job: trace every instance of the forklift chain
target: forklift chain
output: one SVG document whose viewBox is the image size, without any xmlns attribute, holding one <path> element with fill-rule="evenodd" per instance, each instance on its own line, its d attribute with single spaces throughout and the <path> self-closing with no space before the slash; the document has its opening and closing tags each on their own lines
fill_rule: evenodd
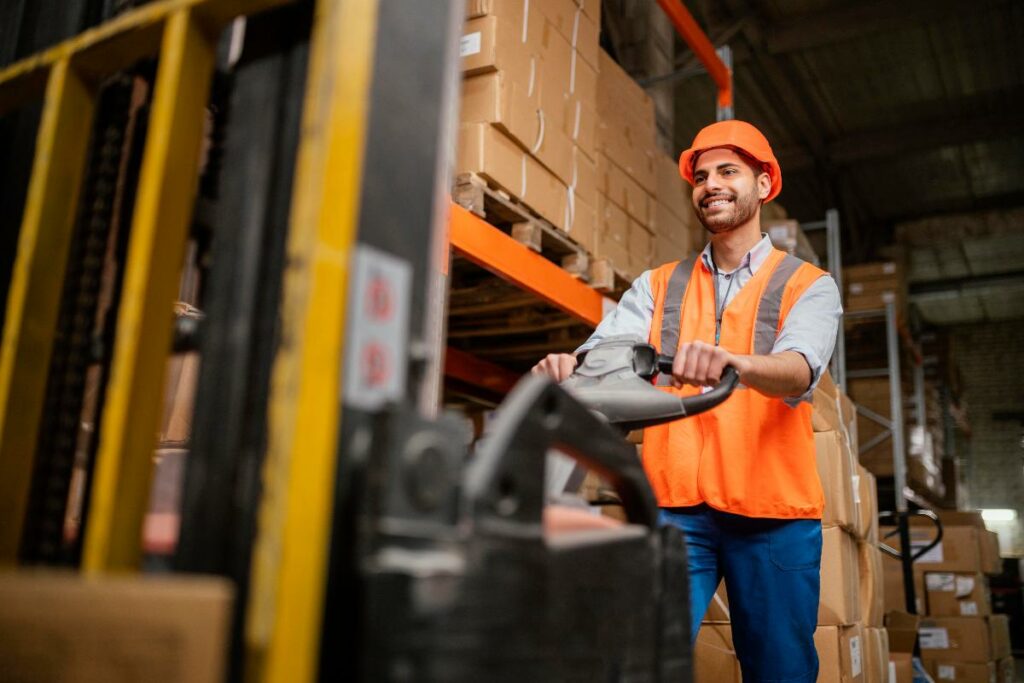
<svg viewBox="0 0 1024 683">
<path fill-rule="evenodd" d="M 93 357 L 93 333 L 115 205 L 119 173 L 123 156 L 132 89 L 132 77 L 122 75 L 112 78 L 103 88 L 99 99 L 90 155 L 83 184 L 78 216 L 69 252 L 58 321 L 48 376 L 43 415 L 41 421 L 22 552 L 23 562 L 42 564 L 69 564 L 71 560 L 63 541 L 64 523 L 82 418 L 89 366 L 98 359 Z"/>
</svg>

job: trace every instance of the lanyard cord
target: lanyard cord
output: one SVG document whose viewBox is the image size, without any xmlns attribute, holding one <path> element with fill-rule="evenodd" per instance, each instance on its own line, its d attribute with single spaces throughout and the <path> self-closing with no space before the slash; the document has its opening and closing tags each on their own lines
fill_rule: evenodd
<svg viewBox="0 0 1024 683">
<path fill-rule="evenodd" d="M 729 283 L 724 295 L 720 307 L 718 301 L 719 271 L 716 263 L 715 265 L 714 280 L 716 319 L 715 344 L 717 347 L 720 343 L 721 331 L 724 312 L 733 283 L 735 279 L 735 271 L 728 277 Z"/>
</svg>

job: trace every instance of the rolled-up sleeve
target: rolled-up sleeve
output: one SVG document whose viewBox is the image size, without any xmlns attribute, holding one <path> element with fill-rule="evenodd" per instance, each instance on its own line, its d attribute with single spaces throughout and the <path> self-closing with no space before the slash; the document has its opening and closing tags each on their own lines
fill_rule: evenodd
<svg viewBox="0 0 1024 683">
<path fill-rule="evenodd" d="M 794 407 L 804 401 L 811 401 L 814 390 L 834 350 L 842 308 L 840 294 L 832 276 L 822 276 L 811 285 L 794 304 L 786 318 L 781 331 L 772 349 L 772 354 L 791 350 L 800 353 L 806 360 L 811 371 L 812 380 L 806 392 L 801 396 L 784 399 L 787 404 Z"/>
<path fill-rule="evenodd" d="M 600 341 L 610 337 L 629 334 L 638 336 L 645 340 L 648 338 L 654 310 L 653 290 L 651 284 L 651 271 L 645 271 L 634 280 L 629 290 L 624 293 L 615 309 L 604 318 L 586 342 L 576 349 L 577 354 L 590 349 Z"/>
</svg>

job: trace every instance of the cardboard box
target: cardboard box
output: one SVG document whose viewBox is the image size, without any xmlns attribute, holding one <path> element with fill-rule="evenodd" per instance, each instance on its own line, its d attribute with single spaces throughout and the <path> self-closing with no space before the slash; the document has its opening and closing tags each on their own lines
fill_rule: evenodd
<svg viewBox="0 0 1024 683">
<path fill-rule="evenodd" d="M 650 226 L 654 224 L 653 213 L 654 198 L 619 166 L 605 154 L 598 152 L 596 166 L 598 191 L 626 212 L 626 214 L 644 226 Z"/>
<path fill-rule="evenodd" d="M 950 572 L 926 572 L 924 576 L 926 595 L 927 615 L 932 616 L 987 616 L 991 614 L 990 594 L 987 579 L 983 574 L 956 573 Z"/>
<path fill-rule="evenodd" d="M 708 606 L 703 618 L 704 623 L 728 623 L 731 621 L 727 591 L 723 580 L 719 584 Z"/>
<path fill-rule="evenodd" d="M 158 438 L 161 446 L 183 445 L 190 441 L 194 411 L 195 398 L 200 366 L 200 357 L 197 351 L 180 354 L 174 354 L 169 358 L 165 377 L 164 398 L 161 426 Z"/>
<path fill-rule="evenodd" d="M 885 601 L 886 611 L 902 611 L 906 609 L 906 600 L 902 565 L 900 561 L 883 552 L 882 557 L 883 579 L 883 592 Z M 915 601 L 917 614 L 925 614 L 925 597 L 923 573 L 916 565 L 913 577 L 915 586 Z M 884 543 L 890 544 L 891 539 L 883 539 Z"/>
<path fill-rule="evenodd" d="M 889 683 L 889 649 L 887 633 L 884 628 L 878 628 L 864 627 L 865 648 L 865 683 Z"/>
<path fill-rule="evenodd" d="M 656 185 L 655 198 L 660 202 L 671 212 L 679 217 L 685 217 L 693 214 L 692 193 L 690 186 L 680 175 L 678 161 L 662 153 L 656 153 L 653 160 L 656 178 Z"/>
<path fill-rule="evenodd" d="M 830 527 L 823 530 L 823 541 L 820 578 L 821 582 L 818 625 L 843 625 L 858 622 L 861 618 L 859 591 L 858 556 L 855 542 L 849 534 L 839 527 Z"/>
<path fill-rule="evenodd" d="M 648 229 L 636 221 L 630 220 L 629 246 L 630 264 L 630 273 L 635 276 L 652 267 L 653 251 L 653 235 Z"/>
<path fill-rule="evenodd" d="M 818 682 L 823 683 L 865 683 L 865 646 L 863 629 L 858 623 L 846 626 L 819 626 L 814 635 L 814 642 L 819 656 L 819 669 Z"/>
<path fill-rule="evenodd" d="M 574 201 L 570 224 L 566 232 L 574 241 L 590 253 L 594 253 L 596 249 L 598 229 L 598 222 L 596 209 L 578 197 Z"/>
<path fill-rule="evenodd" d="M 798 220 L 780 220 L 767 224 L 764 228 L 772 243 L 776 248 L 814 264 L 818 265 L 820 261 L 804 232 L 800 229 Z"/>
<path fill-rule="evenodd" d="M 1010 654 L 1008 623 L 1006 615 L 996 615 L 988 617 L 929 617 L 921 621 L 919 629 L 920 645 L 923 658 L 946 661 L 983 663 L 1000 659 Z"/>
<path fill-rule="evenodd" d="M 558 228 L 563 229 L 566 215 L 567 190 L 565 185 L 553 174 L 498 129 L 486 123 L 465 123 L 460 125 L 456 173 L 473 172 L 489 179 L 492 183 L 514 196 Z"/>
<path fill-rule="evenodd" d="M 532 155 L 565 184 L 570 184 L 573 178 L 574 162 L 573 143 L 561 130 L 543 125 L 544 112 L 523 89 L 504 72 L 492 72 L 463 80 L 462 90 L 463 96 L 460 120 L 464 123 L 490 122 Z"/>
<path fill-rule="evenodd" d="M 656 184 L 654 168 L 655 128 L 653 103 L 651 99 L 627 73 L 602 51 L 599 58 L 597 98 L 598 125 L 595 145 L 598 152 L 603 152 L 644 188 L 655 188 Z"/>
<path fill-rule="evenodd" d="M 943 537 L 939 544 L 917 560 L 914 565 L 922 571 L 944 571 L 974 573 L 981 572 L 980 532 L 976 527 L 966 526 L 948 526 L 943 521 Z M 936 534 L 931 523 L 923 520 L 912 520 L 910 534 L 912 547 L 919 548 L 929 544 Z M 882 527 L 880 533 L 886 543 L 895 549 L 900 550 L 900 540 L 898 534 L 887 536 L 896 527 Z"/>
<path fill-rule="evenodd" d="M 843 424 L 839 409 L 837 397 L 829 394 L 827 390 L 822 388 L 819 382 L 812 395 L 812 427 L 815 432 L 843 431 Z"/>
<path fill-rule="evenodd" d="M 679 246 L 675 258 L 680 258 L 679 254 L 688 255 L 692 250 L 690 232 L 690 225 L 683 219 L 677 216 L 667 207 L 659 201 L 655 201 L 654 232 L 656 242 L 660 240 Z M 659 259 L 659 264 L 673 259 Z"/>
<path fill-rule="evenodd" d="M 1015 665 L 1015 661 L 1013 657 L 1005 657 L 997 662 L 997 683 L 1016 683 Z"/>
<path fill-rule="evenodd" d="M 882 553 L 877 547 L 869 543 L 857 542 L 858 555 L 859 585 L 861 619 L 865 626 L 880 628 L 884 625 L 885 604 L 884 593 L 884 575 L 882 563 Z"/>
<path fill-rule="evenodd" d="M 854 462 L 852 456 L 841 434 L 836 431 L 814 433 L 818 470 L 825 496 L 825 507 L 823 513 L 822 524 L 826 527 L 839 525 L 846 529 L 852 530 L 856 528 L 855 521 L 858 517 L 854 502 L 853 471 Z"/>
<path fill-rule="evenodd" d="M 616 204 L 603 195 L 598 193 L 597 218 L 598 223 L 597 238 L 594 250 L 594 257 L 609 259 L 615 267 L 624 270 L 628 269 L 630 260 L 629 253 L 629 235 L 630 225 L 628 215 Z"/>
<path fill-rule="evenodd" d="M 699 683 L 742 683 L 739 663 L 735 655 L 730 624 L 703 624 L 700 629 L 694 647 L 694 682 Z"/>
<path fill-rule="evenodd" d="M 858 463 L 856 467 L 855 484 L 856 497 L 855 505 L 858 509 L 858 516 L 855 533 L 858 539 L 867 541 L 875 545 L 878 545 L 878 517 L 877 484 L 874 476 Z"/>
<path fill-rule="evenodd" d="M 600 29 L 598 24 L 573 0 L 544 0 L 533 5 L 543 14 L 548 21 L 585 61 L 594 69 L 598 68 L 599 37 Z"/>
<path fill-rule="evenodd" d="M 983 528 L 980 532 L 981 568 L 982 572 L 992 575 L 997 575 L 1002 573 L 1003 569 L 1000 553 L 998 535 L 997 533 Z"/>
<path fill-rule="evenodd" d="M 156 683 L 211 683 L 224 680 L 231 614 L 232 592 L 229 581 L 206 577 L 157 578 L 146 576 L 104 578 L 65 573 L 24 571 L 0 573 L 0 670 L 5 681 L 60 681 L 70 683 L 98 681 L 146 681 Z"/>
<path fill-rule="evenodd" d="M 912 661 L 913 653 L 917 639 L 917 631 L 920 619 L 917 615 L 912 615 L 900 610 L 895 610 L 887 613 L 885 618 L 887 635 L 889 643 L 889 683 L 913 683 L 913 668 Z"/>
<path fill-rule="evenodd" d="M 500 2 L 494 4 L 502 11 L 468 20 L 464 26 L 460 42 L 461 70 L 466 77 L 493 71 L 503 71 L 513 80 L 526 88 L 531 95 L 538 81 L 538 72 L 541 68 L 540 57 L 535 47 L 528 42 L 530 35 L 539 36 L 544 30 L 544 18 L 538 13 L 530 13 L 526 33 L 527 41 L 523 40 L 522 4 L 518 2 Z"/>
<path fill-rule="evenodd" d="M 937 683 L 948 681 L 955 681 L 959 683 L 995 683 L 997 679 L 997 666 L 995 662 L 979 663 L 957 662 L 940 660 L 928 658 L 924 658 L 923 663 L 926 669 L 933 677 Z"/>
</svg>

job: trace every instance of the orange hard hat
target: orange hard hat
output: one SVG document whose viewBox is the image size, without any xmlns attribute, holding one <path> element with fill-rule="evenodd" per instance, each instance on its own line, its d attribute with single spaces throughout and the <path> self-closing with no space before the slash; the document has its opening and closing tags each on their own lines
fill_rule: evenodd
<svg viewBox="0 0 1024 683">
<path fill-rule="evenodd" d="M 679 168 L 681 176 L 692 185 L 694 184 L 694 166 L 697 156 L 704 151 L 714 148 L 727 147 L 739 150 L 766 166 L 771 180 L 771 188 L 765 200 L 766 204 L 777 196 L 782 190 L 782 177 L 781 168 L 765 136 L 754 126 L 746 122 L 738 120 L 724 120 L 707 126 L 698 132 L 690 148 L 682 152 L 679 161 Z"/>
</svg>

